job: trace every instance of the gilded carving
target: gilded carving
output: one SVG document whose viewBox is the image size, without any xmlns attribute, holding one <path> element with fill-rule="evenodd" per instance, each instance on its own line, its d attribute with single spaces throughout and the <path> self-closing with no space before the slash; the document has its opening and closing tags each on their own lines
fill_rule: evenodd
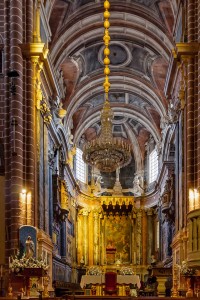
<svg viewBox="0 0 200 300">
<path fill-rule="evenodd" d="M 44 120 L 44 122 L 49 124 L 50 123 L 52 119 L 52 114 L 51 116 L 50 110 L 47 104 L 47 103 L 44 98 L 41 100 L 37 99 L 37 101 L 40 101 L 40 109 L 42 113 Z"/>
<path fill-rule="evenodd" d="M 67 188 L 66 183 L 63 179 L 61 182 L 61 207 L 62 209 L 66 209 L 67 210 L 68 208 L 69 196 Z"/>
<path fill-rule="evenodd" d="M 73 168 L 73 159 L 76 153 L 76 147 L 74 146 L 72 147 L 71 148 L 68 152 L 68 157 L 67 162 L 71 168 L 72 170 Z"/>
</svg>

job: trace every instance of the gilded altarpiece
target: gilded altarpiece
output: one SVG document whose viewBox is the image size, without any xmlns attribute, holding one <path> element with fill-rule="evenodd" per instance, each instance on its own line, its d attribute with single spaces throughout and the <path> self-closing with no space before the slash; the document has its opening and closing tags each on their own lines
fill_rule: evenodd
<svg viewBox="0 0 200 300">
<path fill-rule="evenodd" d="M 101 204 L 96 205 L 94 209 L 86 208 L 81 209 L 78 214 L 77 231 L 77 260 L 87 266 L 96 265 L 104 265 L 111 264 L 108 260 L 108 249 L 113 249 L 115 256 L 112 263 L 116 265 L 141 265 L 145 265 L 147 259 L 146 257 L 147 253 L 143 251 L 143 246 L 146 250 L 147 242 L 147 235 L 146 231 L 147 215 L 145 211 L 135 207 L 133 197 L 119 197 L 116 199 L 112 197 L 105 198 L 101 199 Z M 117 210 L 117 205 L 119 206 Z M 148 219 L 153 222 L 153 220 Z M 151 242 L 153 243 L 153 238 Z"/>
<path fill-rule="evenodd" d="M 136 207 L 134 201 L 133 197 L 116 197 L 102 196 L 101 199 L 94 198 L 92 199 L 85 199 L 85 207 L 79 210 L 78 215 L 76 232 L 77 250 L 77 259 L 78 265 L 88 268 L 91 266 L 101 266 L 107 270 L 115 269 L 119 270 L 122 266 L 129 266 L 134 269 L 134 272 L 141 275 L 141 279 L 148 274 L 147 267 L 151 260 L 151 254 L 156 252 L 155 235 L 155 220 L 157 217 L 156 212 L 152 209 L 141 207 Z M 93 205 L 88 205 L 91 200 Z"/>
<path fill-rule="evenodd" d="M 104 250 L 102 254 L 104 253 L 104 257 L 102 257 L 103 263 L 103 265 L 107 263 L 105 254 L 106 250 L 106 248 L 110 248 L 112 247 L 116 249 L 115 257 L 115 261 L 117 261 L 124 264 L 129 264 L 131 261 L 131 251 L 132 239 L 131 235 L 132 229 L 132 222 L 131 217 L 127 216 L 120 216 L 122 217 L 117 216 L 113 217 L 114 216 L 106 216 L 101 220 L 102 236 L 102 241 L 104 241 Z"/>
</svg>

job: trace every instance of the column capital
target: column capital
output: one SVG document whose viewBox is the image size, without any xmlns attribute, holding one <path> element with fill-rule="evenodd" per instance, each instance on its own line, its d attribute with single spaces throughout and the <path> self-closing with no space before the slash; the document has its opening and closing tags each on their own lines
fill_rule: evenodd
<svg viewBox="0 0 200 300">
<path fill-rule="evenodd" d="M 184 58 L 191 56 L 191 57 L 195 54 L 197 54 L 200 48 L 200 43 L 196 42 L 192 42 L 190 43 L 177 43 L 175 47 L 172 52 L 174 57 L 175 58 L 182 59 L 182 57 L 186 57 Z"/>
<path fill-rule="evenodd" d="M 148 208 L 147 211 L 147 216 L 152 216 L 154 213 L 154 209 L 150 208 Z"/>
</svg>

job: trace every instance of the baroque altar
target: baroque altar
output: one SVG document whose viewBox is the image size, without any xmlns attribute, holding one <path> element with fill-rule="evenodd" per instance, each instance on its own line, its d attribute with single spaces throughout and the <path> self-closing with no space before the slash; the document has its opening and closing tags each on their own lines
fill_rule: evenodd
<svg viewBox="0 0 200 300">
<path fill-rule="evenodd" d="M 155 225 L 156 214 L 152 208 L 145 208 L 138 203 L 134 203 L 134 196 L 102 196 L 98 198 L 94 198 L 94 205 L 92 209 L 90 204 L 79 210 L 77 226 L 77 260 L 80 261 L 83 257 L 84 265 L 86 269 L 92 266 L 100 266 L 104 269 L 104 273 L 110 271 L 114 271 L 118 272 L 122 266 L 131 267 L 136 274 L 140 276 L 140 280 L 144 281 L 148 275 L 147 268 L 151 261 L 152 251 L 155 244 L 154 223 Z"/>
</svg>

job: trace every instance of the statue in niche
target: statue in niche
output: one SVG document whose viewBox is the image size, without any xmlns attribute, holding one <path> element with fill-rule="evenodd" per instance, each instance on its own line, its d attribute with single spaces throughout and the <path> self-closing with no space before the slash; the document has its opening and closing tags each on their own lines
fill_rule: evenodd
<svg viewBox="0 0 200 300">
<path fill-rule="evenodd" d="M 96 186 L 98 183 L 103 183 L 102 178 L 103 178 L 100 174 L 96 179 L 96 184 L 95 182 Z"/>
<path fill-rule="evenodd" d="M 155 255 L 152 254 L 151 257 L 151 266 L 155 266 L 157 262 Z"/>
<path fill-rule="evenodd" d="M 83 266 L 85 262 L 84 261 L 84 257 L 82 256 L 80 261 L 80 265 Z"/>
<path fill-rule="evenodd" d="M 28 236 L 28 237 L 25 243 L 25 257 L 28 259 L 33 257 L 35 252 L 35 246 L 33 241 L 32 240 L 31 236 Z"/>
<path fill-rule="evenodd" d="M 65 98 L 66 91 L 66 87 L 64 79 L 64 74 L 62 69 L 60 69 L 60 71 L 58 73 L 58 82 L 61 90 L 62 96 L 61 94 L 62 98 Z"/>
<path fill-rule="evenodd" d="M 162 234 L 163 248 L 163 259 L 165 260 L 169 258 L 170 256 L 171 258 L 171 246 L 170 246 L 172 242 L 172 236 L 170 227 L 168 222 L 165 220 L 164 224 L 163 222 L 162 230 Z"/>
<path fill-rule="evenodd" d="M 133 193 L 136 195 L 141 195 L 143 193 L 143 189 L 141 185 L 141 180 L 140 176 L 136 175 L 133 181 Z"/>
<path fill-rule="evenodd" d="M 168 107 L 168 115 L 169 121 L 170 123 L 174 123 L 177 122 L 178 118 L 178 115 L 179 109 L 177 109 L 175 108 L 173 103 L 171 99 L 170 99 Z"/>
<path fill-rule="evenodd" d="M 96 178 L 95 187 L 95 191 L 97 192 L 101 192 L 101 184 L 103 183 L 102 178 L 102 176 L 100 175 Z"/>
</svg>

